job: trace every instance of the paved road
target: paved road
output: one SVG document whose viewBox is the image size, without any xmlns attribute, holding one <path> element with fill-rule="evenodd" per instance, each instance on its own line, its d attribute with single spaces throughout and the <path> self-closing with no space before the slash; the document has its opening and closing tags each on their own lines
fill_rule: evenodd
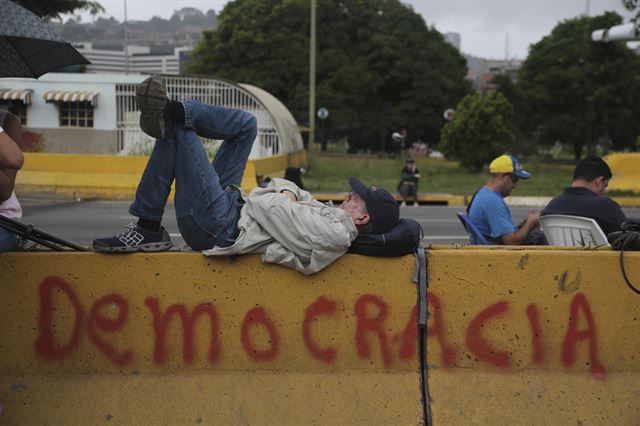
<svg viewBox="0 0 640 426">
<path fill-rule="evenodd" d="M 23 222 L 31 224 L 47 232 L 82 246 L 89 246 L 94 238 L 112 236 L 123 230 L 125 225 L 137 219 L 127 213 L 129 202 L 111 201 L 72 201 L 56 202 L 52 201 L 23 199 L 21 201 L 24 211 Z M 416 219 L 422 226 L 425 232 L 425 242 L 435 244 L 465 243 L 468 239 L 455 214 L 459 211 L 464 211 L 464 207 L 430 206 L 401 207 L 401 216 Z M 165 214 L 164 224 L 177 246 L 184 244 L 177 227 L 173 205 L 168 205 Z M 531 209 L 524 207 L 514 207 L 512 211 L 516 223 L 521 221 Z M 640 218 L 640 208 L 624 208 L 627 217 Z"/>
</svg>

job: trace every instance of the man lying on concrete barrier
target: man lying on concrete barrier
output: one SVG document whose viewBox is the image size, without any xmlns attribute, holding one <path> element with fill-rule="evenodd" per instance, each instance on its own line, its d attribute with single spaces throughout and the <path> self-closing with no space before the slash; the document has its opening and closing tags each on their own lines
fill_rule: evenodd
<svg viewBox="0 0 640 426">
<path fill-rule="evenodd" d="M 621 230 L 622 223 L 626 221 L 625 215 L 621 208 L 615 201 L 603 196 L 612 175 L 611 169 L 601 157 L 591 156 L 580 161 L 575 167 L 571 186 L 566 188 L 562 194 L 554 198 L 542 211 L 542 215 L 558 214 L 594 218 L 605 234 Z"/>
<path fill-rule="evenodd" d="M 310 194 L 285 179 L 273 179 L 266 188 L 255 188 L 246 200 L 237 188 L 240 184 L 257 131 L 256 117 L 244 111 L 203 104 L 197 101 L 177 102 L 168 98 L 163 77 L 151 76 L 136 88 L 136 98 L 141 111 L 140 126 L 144 132 L 157 139 L 129 212 L 139 218 L 137 224 L 130 224 L 125 231 L 113 237 L 93 240 L 93 249 L 102 252 L 162 251 L 172 247 L 171 239 L 161 224 L 165 206 L 174 180 L 176 217 L 181 234 L 188 245 L 209 255 L 224 255 L 261 253 L 265 262 L 282 264 L 308 274 L 319 271 L 344 254 L 359 233 L 384 233 L 399 223 L 399 205 L 387 190 L 366 186 L 354 177 L 348 178 L 351 191 L 340 206 L 326 205 L 313 199 Z M 211 165 L 198 136 L 224 140 Z"/>
</svg>

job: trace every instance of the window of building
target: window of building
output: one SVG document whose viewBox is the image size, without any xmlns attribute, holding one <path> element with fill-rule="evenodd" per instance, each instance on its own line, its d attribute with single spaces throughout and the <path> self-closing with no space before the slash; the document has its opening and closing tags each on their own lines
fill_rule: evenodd
<svg viewBox="0 0 640 426">
<path fill-rule="evenodd" d="M 94 117 L 94 106 L 89 101 L 84 101 L 80 102 L 59 102 L 59 122 L 61 127 L 93 127 Z"/>
<path fill-rule="evenodd" d="M 27 126 L 27 105 L 21 100 L 15 100 L 11 99 L 9 100 L 0 100 L 0 109 L 7 110 L 17 116 L 20 120 L 23 126 Z"/>
</svg>

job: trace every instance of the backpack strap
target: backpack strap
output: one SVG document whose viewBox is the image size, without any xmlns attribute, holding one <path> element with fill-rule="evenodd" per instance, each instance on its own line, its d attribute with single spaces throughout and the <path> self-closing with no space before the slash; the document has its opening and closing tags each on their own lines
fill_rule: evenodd
<svg viewBox="0 0 640 426">
<path fill-rule="evenodd" d="M 423 408 L 423 421 L 426 426 L 431 426 L 432 422 L 428 384 L 428 373 L 426 361 L 426 355 L 427 351 L 426 344 L 426 325 L 428 317 L 427 289 L 428 285 L 426 250 L 422 242 L 420 243 L 415 252 L 416 260 L 413 277 L 413 282 L 417 284 L 418 302 L 418 313 L 417 320 L 419 343 L 419 358 L 422 400 Z"/>
<path fill-rule="evenodd" d="M 468 217 L 470 210 L 470 208 L 476 196 L 480 190 L 477 190 L 472 196 L 472 197 L 467 206 L 466 211 Z"/>
</svg>

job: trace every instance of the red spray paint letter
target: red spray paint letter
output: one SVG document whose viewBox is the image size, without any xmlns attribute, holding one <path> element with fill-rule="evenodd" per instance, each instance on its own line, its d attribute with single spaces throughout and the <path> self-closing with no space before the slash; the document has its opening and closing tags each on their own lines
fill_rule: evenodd
<svg viewBox="0 0 640 426">
<path fill-rule="evenodd" d="M 219 339 L 219 321 L 217 313 L 213 305 L 205 303 L 197 305 L 191 313 L 188 312 L 186 306 L 182 304 L 175 304 L 170 306 L 163 315 L 160 311 L 158 299 L 149 297 L 144 301 L 152 312 L 155 335 L 154 361 L 160 365 L 164 364 L 167 354 L 165 346 L 167 327 L 171 319 L 175 315 L 181 316 L 183 327 L 183 359 L 185 363 L 189 364 L 193 363 L 195 351 L 195 342 L 194 331 L 196 320 L 200 315 L 207 314 L 210 320 L 210 338 L 208 354 L 208 360 L 215 363 L 219 358 L 221 350 Z"/>
<path fill-rule="evenodd" d="M 529 321 L 532 334 L 531 342 L 532 348 L 532 361 L 536 364 L 541 364 L 544 359 L 544 349 L 540 325 L 537 308 L 535 304 L 529 304 L 526 309 L 526 313 Z"/>
<path fill-rule="evenodd" d="M 129 364 L 133 357 L 133 352 L 129 349 L 125 350 L 122 354 L 118 354 L 112 346 L 100 337 L 97 330 L 104 332 L 115 332 L 121 330 L 125 324 L 128 316 L 128 304 L 122 295 L 116 294 L 109 294 L 97 300 L 91 308 L 88 320 L 88 327 L 89 337 L 92 343 L 97 347 L 113 362 L 119 366 L 124 366 Z M 104 316 L 101 312 L 102 309 L 111 305 L 118 307 L 118 316 L 113 320 Z"/>
<path fill-rule="evenodd" d="M 322 296 L 305 309 L 305 315 L 302 326 L 303 330 L 303 338 L 305 344 L 312 356 L 330 365 L 334 361 L 337 352 L 334 347 L 329 347 L 322 349 L 313 339 L 311 335 L 311 326 L 318 316 L 323 315 L 331 316 L 337 311 L 337 303 L 323 296 Z"/>
<path fill-rule="evenodd" d="M 279 348 L 279 337 L 275 327 L 264 308 L 260 307 L 256 307 L 247 312 L 243 321 L 241 331 L 241 338 L 243 347 L 245 351 L 253 360 L 258 362 L 272 360 L 276 358 Z M 266 329 L 270 337 L 271 348 L 267 350 L 261 351 L 254 347 L 250 335 L 250 329 L 252 324 L 262 324 Z"/>
<path fill-rule="evenodd" d="M 384 366 L 388 368 L 392 365 L 392 358 L 390 349 L 388 339 L 383 326 L 388 314 L 388 306 L 380 297 L 368 294 L 362 296 L 356 300 L 354 309 L 357 319 L 356 340 L 356 344 L 358 355 L 365 360 L 371 358 L 371 349 L 367 339 L 367 333 L 371 332 L 379 337 L 380 343 L 381 353 Z M 378 310 L 377 316 L 371 318 L 367 316 L 367 306 L 375 306 Z"/>
<path fill-rule="evenodd" d="M 576 343 L 583 340 L 588 340 L 589 354 L 589 362 L 592 374 L 594 378 L 601 380 L 606 379 L 606 372 L 604 367 L 598 359 L 598 346 L 595 321 L 591 311 L 590 307 L 584 294 L 578 292 L 573 299 L 570 308 L 570 313 L 568 329 L 562 347 L 562 364 L 568 367 L 574 364 L 576 356 Z M 583 313 L 587 323 L 587 328 L 584 330 L 577 330 L 579 308 Z"/>
<path fill-rule="evenodd" d="M 81 335 L 81 327 L 84 315 L 83 309 L 75 292 L 71 285 L 59 277 L 47 277 L 41 283 L 39 287 L 40 308 L 39 321 L 39 335 L 35 343 L 35 349 L 37 354 L 42 358 L 46 360 L 58 360 L 63 359 L 71 355 L 79 343 Z M 68 342 L 64 344 L 56 342 L 53 330 L 54 326 L 53 321 L 53 292 L 56 288 L 65 293 L 73 309 L 74 323 L 72 335 Z"/>
<path fill-rule="evenodd" d="M 488 341 L 481 336 L 481 331 L 485 324 L 492 318 L 500 315 L 507 311 L 508 307 L 507 302 L 501 301 L 490 306 L 479 313 L 468 326 L 466 334 L 466 344 L 470 351 L 480 360 L 501 367 L 509 367 L 510 361 L 507 352 L 503 351 L 499 352 L 493 349 Z"/>
</svg>

